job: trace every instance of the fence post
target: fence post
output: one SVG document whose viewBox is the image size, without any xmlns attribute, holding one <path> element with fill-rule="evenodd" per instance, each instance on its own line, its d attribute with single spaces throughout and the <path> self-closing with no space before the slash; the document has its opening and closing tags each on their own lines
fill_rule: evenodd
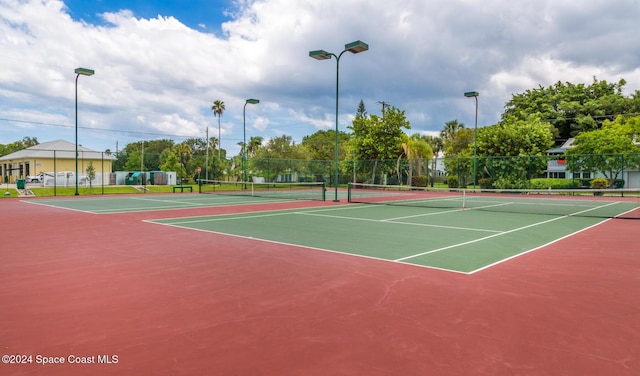
<svg viewBox="0 0 640 376">
<path fill-rule="evenodd" d="M 57 196 L 57 165 L 56 160 L 57 162 L 56 155 L 56 150 L 53 150 L 54 168 L 54 174 L 53 178 L 54 184 L 54 196 Z M 43 175 L 43 179 L 44 181 L 44 177 Z"/>
</svg>

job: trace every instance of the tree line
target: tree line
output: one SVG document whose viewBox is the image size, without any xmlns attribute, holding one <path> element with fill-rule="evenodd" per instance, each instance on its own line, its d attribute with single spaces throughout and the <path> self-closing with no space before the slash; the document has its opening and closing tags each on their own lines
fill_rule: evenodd
<svg viewBox="0 0 640 376">
<path fill-rule="evenodd" d="M 490 157 L 544 156 L 553 146 L 575 137 L 572 149 L 567 154 L 568 169 L 603 173 L 610 181 L 617 179 L 621 165 L 606 159 L 570 157 L 581 155 L 627 155 L 623 166 L 640 166 L 635 159 L 640 138 L 640 90 L 625 98 L 623 93 L 626 82 L 622 79 L 615 84 L 595 79 L 590 85 L 558 82 L 548 87 L 540 87 L 516 94 L 505 104 L 505 110 L 496 124 L 479 128 L 477 132 L 455 119 L 445 123 L 438 137 L 409 132 L 411 125 L 402 109 L 385 105 L 381 115 L 368 113 L 361 100 L 354 119 L 345 131 L 338 131 L 338 153 L 341 179 L 381 183 L 391 175 L 395 183 L 421 185 L 435 181 L 436 168 L 434 156 L 444 155 L 446 176 L 456 176 L 458 186 L 466 186 L 473 180 L 491 181 L 492 186 L 518 185 L 518 182 L 499 182 L 487 170 L 475 165 Z M 218 137 L 190 138 L 178 144 L 169 139 L 142 141 L 129 144 L 115 154 L 114 171 L 160 170 L 175 171 L 183 178 L 198 178 L 197 167 L 202 168 L 200 178 L 242 180 L 242 156 L 246 149 L 247 167 L 249 174 L 259 174 L 268 169 L 273 180 L 284 171 L 303 170 L 319 179 L 331 180 L 331 163 L 335 159 L 336 130 L 321 130 L 304 137 L 299 145 L 286 135 L 266 140 L 259 136 L 251 137 L 247 144 L 239 143 L 240 153 L 229 157 L 226 150 L 219 148 L 219 122 L 225 108 L 224 101 L 216 100 L 210 108 L 218 119 Z M 27 137 L 8 145 L 0 145 L 0 156 L 38 143 L 36 138 Z M 277 160 L 326 161 L 314 168 L 298 168 L 290 163 L 278 165 Z M 537 170 L 543 171 L 546 165 L 541 163 Z M 508 165 L 503 167 L 505 171 L 514 168 Z"/>
</svg>

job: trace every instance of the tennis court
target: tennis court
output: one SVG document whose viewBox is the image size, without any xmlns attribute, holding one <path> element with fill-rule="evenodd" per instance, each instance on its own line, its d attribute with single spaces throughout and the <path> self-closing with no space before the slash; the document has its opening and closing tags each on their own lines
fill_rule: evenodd
<svg viewBox="0 0 640 376">
<path fill-rule="evenodd" d="M 136 195 L 80 198 L 80 197 L 57 199 L 34 199 L 25 202 L 84 212 L 99 214 L 167 210 L 186 209 L 241 205 L 254 205 L 287 202 L 298 200 L 324 201 L 326 189 L 324 183 L 310 183 L 294 184 L 272 183 L 267 184 L 251 183 L 239 184 L 234 182 L 204 181 L 199 190 L 202 194 L 144 194 Z"/>
<path fill-rule="evenodd" d="M 625 202 L 606 200 L 548 200 L 544 197 L 488 197 L 476 198 L 437 194 L 420 197 L 410 193 L 401 192 L 402 201 L 394 200 L 391 205 L 357 205 L 210 216 L 163 219 L 150 222 L 176 227 L 180 227 L 346 254 L 417 265 L 465 273 L 473 273 L 548 244 L 598 224 L 607 218 L 627 214 L 638 208 L 639 203 L 632 201 Z M 362 197 L 374 199 L 376 203 L 389 203 L 380 199 L 397 198 L 397 192 L 377 192 L 360 193 Z M 455 208 L 462 205 L 461 200 L 466 200 L 467 208 Z M 490 208 L 497 211 L 485 211 Z"/>
<path fill-rule="evenodd" d="M 69 199 L 52 199 L 32 200 L 26 201 L 32 204 L 51 206 L 71 210 L 97 214 L 107 214 L 129 212 L 168 210 L 202 208 L 224 206 L 247 205 L 257 205 L 289 201 L 286 199 L 277 199 L 208 195 L 185 194 L 176 196 L 172 195 L 153 195 L 118 197 L 108 197 Z"/>
</svg>

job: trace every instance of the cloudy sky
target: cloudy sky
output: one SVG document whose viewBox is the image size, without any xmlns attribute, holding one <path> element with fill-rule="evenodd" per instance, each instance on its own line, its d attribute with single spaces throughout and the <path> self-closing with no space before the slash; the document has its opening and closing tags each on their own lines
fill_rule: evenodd
<svg viewBox="0 0 640 376">
<path fill-rule="evenodd" d="M 0 144 L 5 144 L 30 136 L 42 142 L 60 139 L 75 141 L 75 67 L 95 69 L 95 75 L 78 79 L 79 143 L 100 152 L 143 140 L 171 138 L 178 142 L 190 137 L 204 137 L 207 126 L 211 136 L 218 136 L 218 123 L 210 108 L 214 100 L 222 100 L 227 107 L 221 118 L 222 147 L 237 155 L 243 136 L 243 110 L 246 98 L 258 98 L 260 103 L 246 106 L 246 138 L 259 135 L 266 139 L 287 134 L 299 143 L 304 135 L 335 128 L 335 97 L 336 59 L 319 61 L 309 57 L 309 50 L 322 49 L 339 54 L 350 41 L 363 40 L 371 49 L 356 55 L 346 52 L 340 60 L 339 127 L 345 131 L 362 99 L 368 112 L 380 114 L 382 101 L 405 111 L 412 128 L 409 133 L 436 134 L 453 118 L 473 127 L 476 103 L 462 94 L 467 91 L 479 91 L 479 127 L 496 123 L 512 94 L 558 82 L 591 83 L 594 76 L 605 81 L 627 80 L 626 96 L 640 89 L 640 0 L 540 0 L 526 1 L 500 0 L 269 0 L 0 0 Z"/>
</svg>

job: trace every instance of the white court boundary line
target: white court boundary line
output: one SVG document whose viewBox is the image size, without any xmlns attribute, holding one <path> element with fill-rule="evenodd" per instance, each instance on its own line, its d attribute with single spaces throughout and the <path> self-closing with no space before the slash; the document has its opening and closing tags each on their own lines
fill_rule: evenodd
<svg viewBox="0 0 640 376">
<path fill-rule="evenodd" d="M 548 223 L 578 215 L 579 214 L 590 211 L 616 204 L 615 202 L 593 208 L 562 216 L 524 226 L 488 236 L 470 241 L 465 242 L 433 250 L 428 251 L 413 255 L 393 260 L 394 261 L 402 261 L 446 250 L 475 243 L 499 236 L 508 234 Z M 516 255 L 510 257 L 512 258 L 530 252 L 531 250 L 520 253 Z M 541 248 L 538 247 L 534 249 Z M 558 241 L 559 239 L 554 240 Z M 599 223 L 605 222 L 603 221 Z M 583 229 L 579 231 L 585 230 Z"/>
<path fill-rule="evenodd" d="M 542 248 L 599 225 L 609 220 L 609 218 L 597 223 L 541 245 L 476 269 L 466 272 L 458 270 L 442 268 L 434 266 L 411 263 L 404 261 L 420 256 L 470 244 L 491 238 L 507 234 L 570 217 L 593 210 L 616 204 L 618 202 L 612 202 L 600 206 L 539 222 L 506 231 L 499 232 L 482 238 L 412 255 L 397 259 L 387 259 L 347 252 L 321 248 L 254 237 L 210 230 L 200 229 L 186 226 L 187 224 L 214 221 L 233 220 L 247 218 L 255 218 L 294 214 L 298 215 L 325 216 L 313 213 L 321 211 L 339 210 L 368 207 L 368 206 L 353 205 L 339 207 L 315 209 L 311 208 L 309 212 L 302 212 L 298 209 L 282 209 L 275 213 L 268 213 L 243 216 L 241 212 L 238 217 L 230 218 L 221 218 L 231 216 L 235 214 L 223 214 L 211 216 L 203 216 L 201 220 L 168 223 L 156 222 L 172 219 L 144 220 L 146 222 L 183 229 L 192 230 L 240 238 L 267 242 L 275 244 L 298 247 L 331 253 L 402 264 L 462 274 L 470 275 Z M 325 215 L 331 217 L 343 219 L 369 221 L 388 223 L 403 223 L 401 222 L 393 222 L 388 219 L 379 220 L 348 217 L 344 217 Z M 180 217 L 175 219 L 190 218 L 194 217 Z M 483 230 L 474 229 L 478 232 Z"/>
<path fill-rule="evenodd" d="M 414 226 L 427 227 L 442 228 L 456 230 L 476 231 L 485 232 L 499 233 L 499 230 L 493 230 L 474 228 L 469 228 L 453 226 L 426 224 L 417 223 L 405 222 L 398 221 L 394 219 L 370 219 L 353 217 L 331 216 L 333 215 L 320 214 L 301 212 L 296 212 L 292 214 L 295 214 L 312 216 L 325 217 L 339 219 L 344 219 L 358 221 L 363 221 L 385 223 L 395 224 Z M 409 217 L 415 217 L 414 215 Z"/>
<path fill-rule="evenodd" d="M 109 214 L 117 214 L 137 212 L 145 212 L 171 210 L 180 210 L 199 207 L 221 207 L 237 205 L 258 205 L 279 203 L 295 202 L 299 200 L 291 200 L 262 198 L 258 201 L 254 202 L 239 201 L 235 201 L 215 203 L 199 203 L 185 202 L 173 200 L 166 200 L 138 197 L 102 197 L 80 198 L 73 199 L 67 198 L 62 199 L 20 200 L 22 202 L 49 207 L 54 208 L 79 212 L 98 215 Z M 182 206 L 168 206 L 164 207 L 160 206 L 153 207 L 133 207 L 110 209 L 84 210 L 47 203 L 47 201 L 56 202 L 73 202 L 95 200 L 109 200 L 116 199 L 121 200 L 132 199 L 142 201 L 152 201 L 174 203 L 184 205 Z"/>
<path fill-rule="evenodd" d="M 89 211 L 71 208 L 68 208 L 49 204 L 43 203 L 45 202 L 40 202 L 29 200 L 19 200 L 22 202 L 35 205 L 38 205 L 51 208 L 58 209 L 68 210 L 78 212 L 90 214 L 97 214 L 97 213 Z"/>
<path fill-rule="evenodd" d="M 196 231 L 215 234 L 248 240 L 266 242 L 268 243 L 295 247 L 330 253 L 379 261 L 391 263 L 397 263 L 392 260 L 370 256 L 322 248 L 278 241 L 253 237 L 222 232 L 188 227 L 178 225 L 174 224 L 155 222 L 152 220 L 144 220 L 144 222 L 148 222 L 152 224 L 172 227 L 184 230 Z M 460 274 L 469 274 L 469 273 L 451 269 L 440 268 L 433 266 L 408 263 L 399 263 L 410 266 L 428 269 L 431 269 Z"/>
<path fill-rule="evenodd" d="M 337 210 L 337 208 L 328 209 L 325 208 L 316 210 L 311 209 L 306 212 L 295 209 L 283 209 L 276 213 L 269 212 L 250 215 L 243 215 L 248 213 L 225 214 L 195 217 L 181 217 L 169 219 L 148 220 L 153 222 L 157 221 L 186 219 L 183 221 L 172 222 L 172 224 L 178 225 L 194 223 L 241 220 L 276 216 L 291 215 L 303 215 L 323 217 L 353 221 L 375 222 L 426 227 L 444 228 L 448 229 L 457 230 L 475 231 L 497 233 L 502 231 L 474 228 L 469 228 L 452 226 L 425 224 L 396 221 L 392 219 L 375 219 L 329 215 L 323 214 L 315 214 L 316 212 L 333 210 Z M 353 206 L 340 207 L 352 209 L 356 207 Z M 188 218 L 200 218 L 202 219 L 186 220 Z M 460 208 L 454 211 L 461 211 Z M 434 215 L 439 213 L 430 213 Z M 447 213 L 452 211 L 446 211 Z"/>
<path fill-rule="evenodd" d="M 570 237 L 582 232 L 588 230 L 604 223 L 611 220 L 611 218 L 607 218 L 607 219 L 569 234 L 537 247 L 530 249 L 509 257 L 487 265 L 481 268 L 468 272 L 468 274 L 472 274 L 489 268 L 498 265 L 516 258 L 529 253 L 543 248 Z"/>
</svg>

